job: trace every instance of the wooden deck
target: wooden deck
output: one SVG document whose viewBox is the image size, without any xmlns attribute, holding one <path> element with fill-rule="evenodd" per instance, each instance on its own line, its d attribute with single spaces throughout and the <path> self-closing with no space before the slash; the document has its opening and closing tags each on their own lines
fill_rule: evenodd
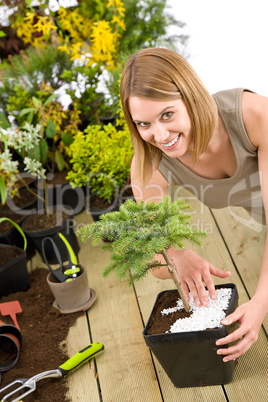
<svg viewBox="0 0 268 402">
<path fill-rule="evenodd" d="M 158 293 L 163 290 L 175 288 L 171 280 L 162 281 L 155 278 L 150 274 L 143 280 L 132 287 L 112 276 L 105 280 L 101 275 L 101 269 L 109 262 L 109 255 L 89 243 L 80 243 L 79 262 L 87 267 L 89 286 L 96 290 L 98 297 L 91 309 L 78 319 L 76 325 L 70 329 L 67 341 L 70 356 L 91 342 L 102 342 L 105 346 L 104 352 L 93 362 L 84 366 L 69 377 L 69 391 L 72 401 L 88 402 L 139 402 L 172 402 L 176 401 L 205 402 L 251 402 L 255 401 L 264 402 L 268 401 L 268 345 L 267 341 L 268 321 L 267 317 L 260 332 L 258 340 L 245 355 L 239 358 L 233 380 L 229 385 L 179 389 L 175 388 L 157 361 L 151 354 L 143 339 L 142 332 Z M 187 199 L 192 205 L 193 221 L 198 228 L 208 232 L 208 236 L 203 242 L 203 247 L 196 249 L 197 253 L 213 263 L 216 267 L 232 271 L 232 276 L 226 280 L 215 280 L 215 284 L 232 282 L 237 285 L 240 304 L 247 301 L 254 293 L 257 283 L 262 257 L 266 229 L 254 224 L 250 229 L 238 223 L 236 218 L 227 210 L 210 210 L 194 200 Z M 93 217 L 85 211 L 75 218 L 76 225 L 91 222 Z M 32 262 L 33 269 L 41 261 L 36 256 Z M 233 210 L 243 217 L 242 210 Z"/>
</svg>

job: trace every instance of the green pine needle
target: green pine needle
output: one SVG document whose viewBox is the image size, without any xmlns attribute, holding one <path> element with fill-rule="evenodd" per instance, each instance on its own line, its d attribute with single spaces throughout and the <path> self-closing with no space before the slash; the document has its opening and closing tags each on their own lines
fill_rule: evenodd
<svg viewBox="0 0 268 402">
<path fill-rule="evenodd" d="M 185 240 L 200 246 L 200 237 L 204 237 L 207 233 L 191 228 L 190 223 L 191 216 L 187 212 L 190 206 L 181 199 L 171 202 L 170 197 L 166 195 L 160 203 L 150 202 L 146 203 L 142 200 L 139 204 L 130 199 L 120 206 L 119 211 L 107 213 L 101 216 L 99 221 L 84 226 L 77 231 L 77 235 L 84 241 L 91 239 L 93 245 L 102 245 L 102 249 L 111 251 L 111 261 L 103 270 L 103 276 L 105 277 L 113 272 L 121 279 L 127 279 L 129 284 L 144 277 L 147 273 L 149 269 L 155 269 L 159 268 L 159 261 L 155 261 L 155 255 L 159 254 L 173 246 L 178 249 L 183 248 Z M 107 243 L 103 243 L 104 238 L 114 241 Z"/>
</svg>

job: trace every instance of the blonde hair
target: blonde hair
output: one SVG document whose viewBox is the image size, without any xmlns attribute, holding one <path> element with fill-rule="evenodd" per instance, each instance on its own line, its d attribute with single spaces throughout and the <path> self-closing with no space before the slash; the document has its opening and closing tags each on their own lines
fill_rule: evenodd
<svg viewBox="0 0 268 402">
<path fill-rule="evenodd" d="M 194 162 L 205 151 L 212 134 L 213 129 L 217 120 L 217 109 L 216 104 L 193 69 L 185 59 L 174 51 L 162 48 L 148 48 L 131 55 L 124 68 L 122 75 L 120 87 L 120 95 L 125 118 L 129 128 L 134 151 L 136 166 L 136 178 L 143 184 L 150 179 L 152 172 L 152 160 L 158 167 L 163 151 L 144 141 L 139 134 L 130 114 L 128 103 L 129 96 L 132 96 L 157 100 L 170 100 L 183 99 L 189 114 L 192 130 L 192 134 L 194 149 Z"/>
</svg>

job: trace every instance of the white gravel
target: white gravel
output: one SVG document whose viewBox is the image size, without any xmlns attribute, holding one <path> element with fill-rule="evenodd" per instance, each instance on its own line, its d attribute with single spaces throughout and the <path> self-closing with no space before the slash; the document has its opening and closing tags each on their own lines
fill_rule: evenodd
<svg viewBox="0 0 268 402">
<path fill-rule="evenodd" d="M 224 311 L 227 309 L 232 293 L 232 289 L 228 288 L 223 288 L 219 289 L 216 289 L 216 297 L 215 301 L 210 299 L 208 291 L 207 292 L 209 302 L 208 306 L 196 306 L 193 298 L 191 294 L 189 303 L 190 307 L 190 311 L 192 312 L 191 316 L 182 319 L 178 319 L 170 328 L 170 332 L 184 332 L 199 331 L 209 329 L 222 327 L 221 322 L 226 315 Z M 178 310 L 183 309 L 183 304 L 181 300 L 182 299 L 178 299 L 177 306 L 172 308 L 162 310 L 162 315 L 167 315 Z"/>
</svg>

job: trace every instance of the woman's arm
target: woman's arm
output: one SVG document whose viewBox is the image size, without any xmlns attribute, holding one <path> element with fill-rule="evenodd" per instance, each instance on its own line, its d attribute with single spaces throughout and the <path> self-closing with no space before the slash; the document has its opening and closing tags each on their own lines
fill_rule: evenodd
<svg viewBox="0 0 268 402">
<path fill-rule="evenodd" d="M 173 247 L 169 249 L 169 254 L 171 257 L 177 270 L 179 279 L 182 284 L 185 293 L 189 301 L 189 291 L 190 291 L 195 301 L 196 305 L 202 304 L 206 306 L 208 303 L 207 295 L 204 284 L 207 286 L 211 298 L 215 300 L 216 294 L 214 284 L 211 275 L 212 275 L 222 278 L 228 277 L 231 273 L 218 269 L 189 249 L 177 250 Z M 152 176 L 150 180 L 145 186 L 141 187 L 135 179 L 135 160 L 133 159 L 131 167 L 131 180 L 133 193 L 137 202 L 143 200 L 147 202 L 150 201 L 160 202 L 164 196 L 168 194 L 168 182 L 158 170 L 154 168 Z M 154 276 L 160 279 L 170 279 L 170 275 L 166 267 L 162 267 L 151 271 Z M 165 262 L 161 254 L 155 257 L 164 264 Z"/>
<path fill-rule="evenodd" d="M 236 340 L 237 344 L 226 349 L 219 349 L 217 354 L 225 355 L 224 361 L 234 360 L 239 356 L 245 353 L 258 338 L 259 331 L 264 318 L 268 311 L 268 239 L 266 238 L 265 246 L 260 275 L 256 291 L 254 295 L 250 301 L 238 307 L 235 312 L 231 314 L 222 321 L 223 325 L 229 325 L 234 322 L 238 322 L 240 325 L 238 329 L 228 336 L 217 341 L 216 345 L 225 345 Z M 268 98 L 263 97 L 255 94 L 244 92 L 242 99 L 242 109 L 244 124 L 250 140 L 258 149 L 258 160 L 263 202 L 266 216 L 266 226 L 268 223 Z"/>
</svg>

